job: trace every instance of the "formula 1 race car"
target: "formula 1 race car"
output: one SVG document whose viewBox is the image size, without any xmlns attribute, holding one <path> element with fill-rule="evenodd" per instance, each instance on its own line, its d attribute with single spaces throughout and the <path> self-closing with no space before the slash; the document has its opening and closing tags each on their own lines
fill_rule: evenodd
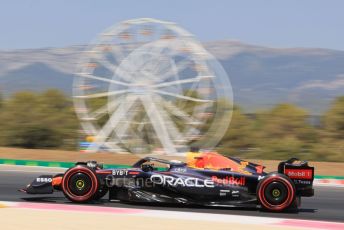
<svg viewBox="0 0 344 230">
<path fill-rule="evenodd" d="M 29 194 L 51 194 L 55 190 L 63 192 L 66 198 L 74 202 L 81 203 L 93 201 L 102 198 L 109 192 L 109 200 L 116 200 L 128 202 L 157 203 L 191 204 L 209 206 L 250 207 L 260 207 L 267 210 L 279 212 L 291 208 L 298 208 L 302 197 L 308 197 L 313 196 L 314 192 L 313 188 L 314 168 L 309 166 L 306 161 L 301 162 L 294 158 L 280 163 L 277 172 L 268 173 L 264 172 L 264 166 L 245 161 L 232 157 L 223 156 L 215 152 L 189 153 L 187 163 L 173 160 L 167 160 L 150 157 L 146 157 L 140 160 L 131 167 L 123 168 L 103 169 L 102 165 L 93 161 L 76 163 L 75 167 L 68 169 L 64 174 L 52 175 L 43 175 L 37 178 L 25 188 L 20 190 Z"/>
</svg>

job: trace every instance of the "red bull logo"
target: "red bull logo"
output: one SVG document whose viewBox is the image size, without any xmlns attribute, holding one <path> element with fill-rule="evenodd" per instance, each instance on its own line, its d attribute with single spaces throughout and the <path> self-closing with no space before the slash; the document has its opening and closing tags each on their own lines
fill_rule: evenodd
<svg viewBox="0 0 344 230">
<path fill-rule="evenodd" d="M 223 178 L 219 178 L 216 176 L 212 176 L 212 181 L 215 181 L 213 182 L 226 185 L 241 186 L 245 186 L 246 182 L 246 178 L 245 177 L 241 177 L 227 176 Z"/>
</svg>

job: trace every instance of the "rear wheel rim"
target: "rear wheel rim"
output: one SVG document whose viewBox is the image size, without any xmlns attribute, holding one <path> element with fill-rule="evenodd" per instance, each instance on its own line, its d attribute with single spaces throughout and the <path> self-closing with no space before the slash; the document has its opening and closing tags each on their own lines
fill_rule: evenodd
<svg viewBox="0 0 344 230">
<path fill-rule="evenodd" d="M 293 201 L 295 197 L 294 187 L 293 186 L 290 181 L 285 178 L 276 175 L 266 179 L 266 180 L 262 181 L 262 183 L 258 191 L 259 200 L 263 207 L 264 207 L 272 211 L 281 211 L 289 207 L 290 205 Z M 278 201 L 272 201 L 267 198 L 266 194 L 270 194 L 266 190 L 268 189 L 266 189 L 270 184 L 275 184 L 269 188 L 272 199 L 273 200 L 274 196 L 272 195 L 272 191 L 276 188 L 276 184 L 280 184 L 285 187 L 286 196 L 285 199 L 280 197 L 277 199 Z M 281 189 L 279 189 L 280 191 L 281 193 Z"/>
<path fill-rule="evenodd" d="M 264 195 L 269 203 L 273 205 L 278 205 L 283 204 L 283 203 L 286 199 L 288 195 L 287 192 L 287 188 L 283 183 L 279 182 L 272 182 L 266 186 L 264 193 Z"/>
</svg>

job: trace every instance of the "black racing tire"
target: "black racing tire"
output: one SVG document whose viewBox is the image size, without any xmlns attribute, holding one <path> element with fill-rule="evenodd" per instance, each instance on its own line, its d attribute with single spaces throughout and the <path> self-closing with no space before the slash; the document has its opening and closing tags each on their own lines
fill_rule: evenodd
<svg viewBox="0 0 344 230">
<path fill-rule="evenodd" d="M 257 190 L 257 198 L 263 209 L 270 211 L 276 212 L 280 212 L 284 211 L 294 205 L 296 199 L 295 186 L 293 182 L 288 177 L 283 174 L 276 173 L 268 174 L 268 175 L 258 183 Z"/>
<path fill-rule="evenodd" d="M 296 196 L 295 200 L 294 201 L 290 206 L 289 209 L 291 210 L 295 210 L 296 212 L 301 205 L 301 198 L 300 196 Z"/>
<path fill-rule="evenodd" d="M 78 165 L 66 171 L 62 180 L 62 190 L 66 198 L 73 202 L 80 203 L 84 203 L 88 202 L 92 200 L 99 189 L 99 180 L 95 172 L 91 169 L 82 165 Z"/>
</svg>

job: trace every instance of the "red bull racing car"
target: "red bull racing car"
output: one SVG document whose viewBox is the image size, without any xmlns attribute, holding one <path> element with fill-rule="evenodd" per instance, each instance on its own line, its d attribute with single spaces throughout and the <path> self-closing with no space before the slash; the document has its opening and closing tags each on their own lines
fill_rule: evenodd
<svg viewBox="0 0 344 230">
<path fill-rule="evenodd" d="M 127 202 L 156 203 L 191 204 L 209 206 L 248 207 L 260 207 L 267 210 L 279 212 L 292 208 L 296 208 L 300 205 L 301 197 L 308 197 L 313 196 L 314 192 L 313 188 L 314 168 L 309 166 L 306 161 L 301 162 L 294 158 L 280 163 L 276 172 L 266 173 L 263 166 L 231 157 L 223 156 L 215 152 L 206 153 L 188 153 L 187 163 L 171 160 L 167 160 L 150 157 L 143 158 L 128 168 L 103 169 L 102 165 L 94 161 L 86 162 L 79 162 L 63 174 L 53 175 L 43 175 L 37 178 L 25 188 L 20 190 L 29 194 L 50 194 L 56 191 L 62 191 L 70 201 L 79 203 L 90 202 L 101 198 L 108 194 L 110 200 L 117 200 Z"/>
</svg>

